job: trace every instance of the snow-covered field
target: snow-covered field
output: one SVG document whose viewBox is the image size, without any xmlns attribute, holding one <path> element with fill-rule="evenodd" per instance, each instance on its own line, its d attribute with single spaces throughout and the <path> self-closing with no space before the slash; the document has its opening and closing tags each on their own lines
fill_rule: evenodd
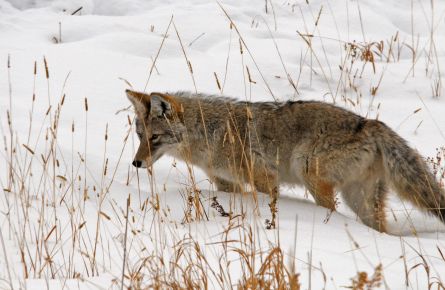
<svg viewBox="0 0 445 290">
<path fill-rule="evenodd" d="M 268 196 L 260 194 L 256 203 L 250 195 L 218 193 L 199 169 L 188 170 L 184 163 L 165 157 L 157 162 L 150 177 L 145 170 L 136 171 L 130 164 L 139 142 L 132 126 L 133 112 L 123 90 L 131 86 L 140 92 L 185 90 L 223 94 L 246 100 L 322 100 L 342 106 L 369 118 L 378 118 L 393 128 L 426 158 L 431 157 L 443 183 L 445 132 L 445 2 L 440 0 L 316 0 L 266 1 L 238 0 L 220 1 L 188 0 L 184 1 L 102 0 L 0 0 L 0 118 L 2 141 L 0 157 L 0 289 L 120 289 L 122 284 L 128 287 L 195 288 L 268 287 L 259 281 L 288 281 L 296 271 L 302 289 L 340 289 L 354 284 L 359 272 L 367 272 L 369 281 L 376 278 L 385 289 L 436 289 L 445 282 L 445 226 L 392 195 L 388 214 L 390 234 L 379 233 L 363 225 L 339 199 L 338 211 L 328 217 L 326 209 L 316 206 L 303 188 L 281 188 L 282 196 L 279 202 L 279 228 L 266 231 L 263 221 L 269 217 Z M 232 217 L 224 217 L 212 206 L 213 196 Z"/>
</svg>

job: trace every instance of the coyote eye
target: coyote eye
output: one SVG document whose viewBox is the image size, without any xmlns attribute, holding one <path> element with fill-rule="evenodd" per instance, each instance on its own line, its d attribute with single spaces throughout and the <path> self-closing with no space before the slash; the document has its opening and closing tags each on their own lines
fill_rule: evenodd
<svg viewBox="0 0 445 290">
<path fill-rule="evenodd" d="M 150 137 L 150 141 L 155 142 L 159 140 L 160 136 L 161 135 L 153 134 L 151 138 Z"/>
</svg>

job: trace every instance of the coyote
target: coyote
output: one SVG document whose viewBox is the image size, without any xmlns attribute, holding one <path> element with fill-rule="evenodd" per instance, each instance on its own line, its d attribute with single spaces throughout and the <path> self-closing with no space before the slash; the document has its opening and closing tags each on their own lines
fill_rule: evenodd
<svg viewBox="0 0 445 290">
<path fill-rule="evenodd" d="M 392 187 L 403 200 L 407 200 L 444 221 L 445 217 L 445 193 L 421 156 L 407 145 L 406 141 L 382 122 L 362 117 L 347 110 L 324 102 L 311 101 L 263 102 L 249 102 L 223 97 L 185 92 L 147 94 L 127 89 L 126 93 L 136 112 L 136 131 L 141 143 L 132 164 L 137 167 L 149 167 L 166 153 L 203 169 L 219 191 L 237 192 L 248 182 L 257 190 L 270 194 L 274 204 L 279 192 L 279 184 L 304 185 L 319 205 L 335 211 L 335 191 L 341 192 L 347 205 L 358 215 L 364 224 L 385 233 L 385 205 L 388 187 Z M 272 210 L 272 227 L 276 213 Z"/>
</svg>

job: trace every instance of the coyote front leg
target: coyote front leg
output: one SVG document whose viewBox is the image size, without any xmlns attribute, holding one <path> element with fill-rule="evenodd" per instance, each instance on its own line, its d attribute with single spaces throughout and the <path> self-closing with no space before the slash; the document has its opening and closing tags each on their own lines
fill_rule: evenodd
<svg viewBox="0 0 445 290">
<path fill-rule="evenodd" d="M 269 206 L 271 213 L 271 220 L 266 220 L 266 225 L 267 229 L 272 229 L 276 227 L 276 216 L 278 211 L 277 204 L 279 193 L 278 179 L 275 170 L 264 168 L 261 170 L 256 170 L 254 173 L 254 182 L 255 186 L 258 191 L 270 194 L 270 201 Z"/>
<path fill-rule="evenodd" d="M 214 177 L 210 179 L 212 180 L 218 191 L 231 192 L 242 192 L 242 188 L 241 185 L 218 177 Z"/>
</svg>

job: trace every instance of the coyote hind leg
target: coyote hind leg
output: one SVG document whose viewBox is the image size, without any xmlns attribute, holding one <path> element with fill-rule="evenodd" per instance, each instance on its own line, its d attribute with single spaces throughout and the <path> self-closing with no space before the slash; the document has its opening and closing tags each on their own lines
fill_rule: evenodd
<svg viewBox="0 0 445 290">
<path fill-rule="evenodd" d="M 314 198 L 317 205 L 324 207 L 331 210 L 331 211 L 335 211 L 336 207 L 334 189 L 333 183 L 323 181 L 320 177 L 316 176 L 312 176 L 308 174 L 305 176 L 304 181 L 305 186 Z"/>
<path fill-rule="evenodd" d="M 312 194 L 315 200 L 316 204 L 326 208 L 332 211 L 336 210 L 335 196 L 334 191 L 332 184 L 325 182 L 320 181 L 315 187 L 311 188 L 309 188 L 309 190 Z"/>
<path fill-rule="evenodd" d="M 373 180 L 363 184 L 358 184 L 358 183 L 349 186 L 343 190 L 343 194 L 346 203 L 358 216 L 364 224 L 378 231 L 382 232 L 386 232 L 386 225 L 385 204 L 387 192 L 387 186 L 383 180 L 377 179 L 379 180 Z"/>
</svg>

